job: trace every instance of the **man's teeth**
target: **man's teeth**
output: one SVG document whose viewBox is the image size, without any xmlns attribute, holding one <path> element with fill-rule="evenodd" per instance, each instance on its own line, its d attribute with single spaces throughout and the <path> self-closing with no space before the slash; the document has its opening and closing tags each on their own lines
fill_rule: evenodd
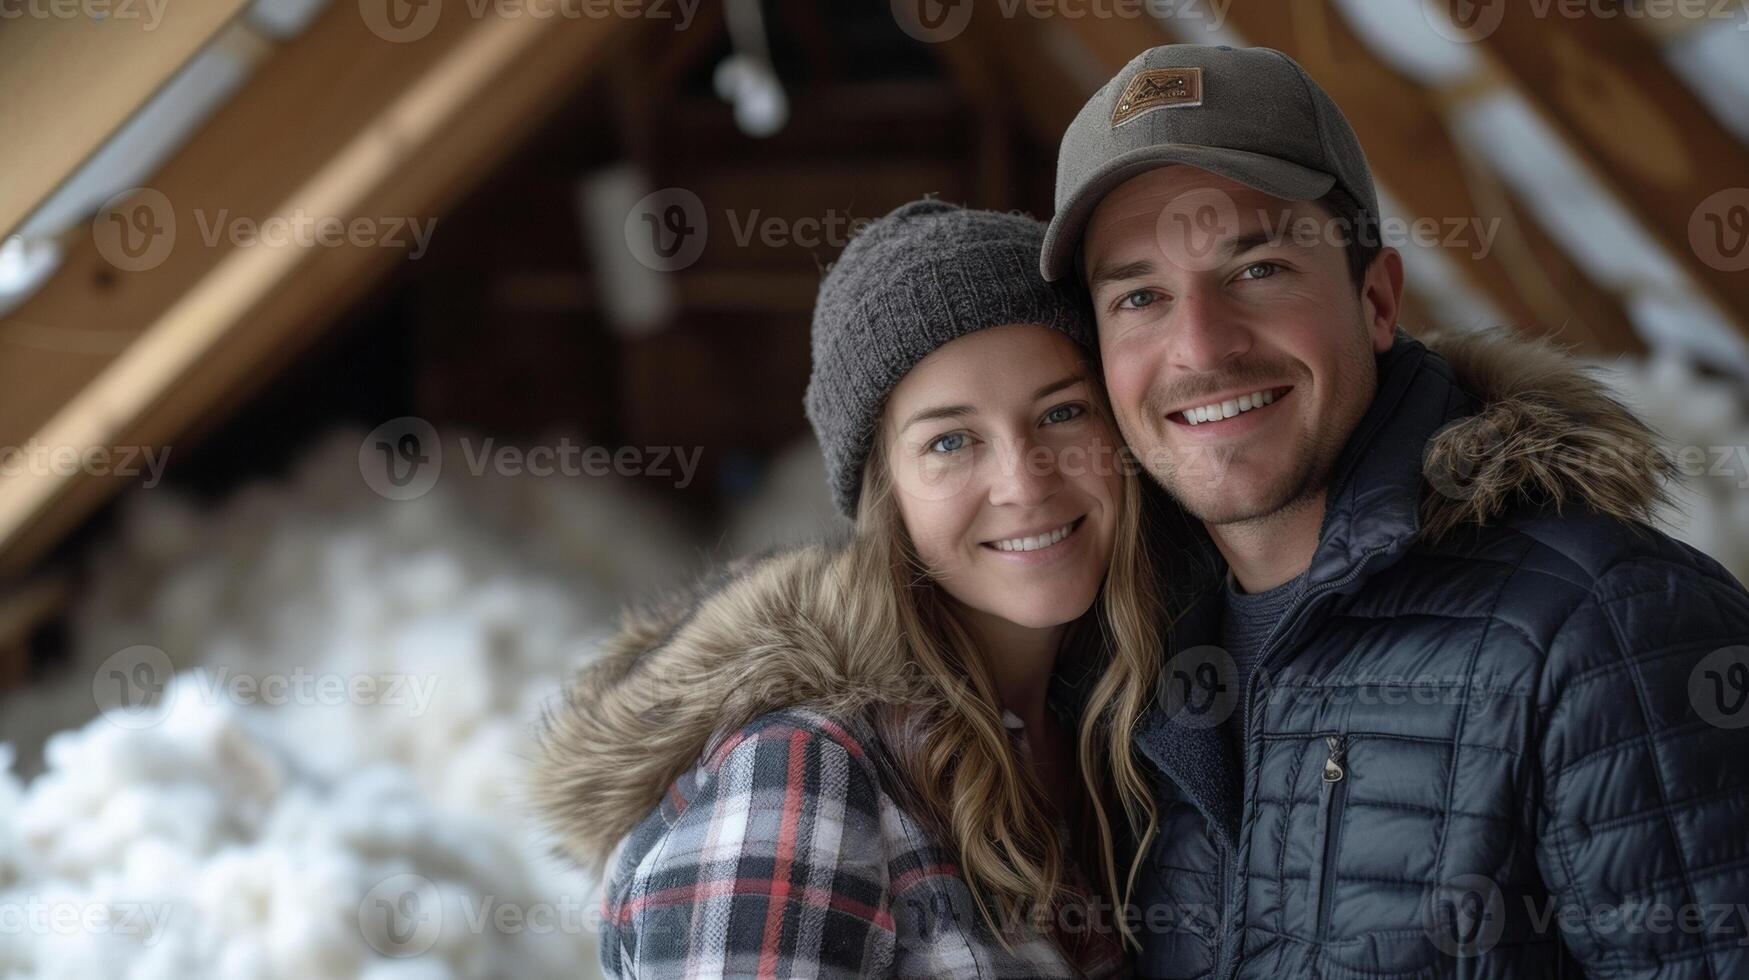
<svg viewBox="0 0 1749 980">
<path fill-rule="evenodd" d="M 1250 393 L 1209 405 L 1185 410 L 1181 413 L 1189 424 L 1193 425 L 1230 418 L 1247 411 L 1272 403 L 1274 399 L 1273 389 Z"/>
<path fill-rule="evenodd" d="M 1041 535 L 994 541 L 993 546 L 999 550 L 1010 552 L 1026 552 L 1042 549 L 1060 541 L 1069 535 L 1075 526 L 1072 522 L 1059 528 Z"/>
</svg>

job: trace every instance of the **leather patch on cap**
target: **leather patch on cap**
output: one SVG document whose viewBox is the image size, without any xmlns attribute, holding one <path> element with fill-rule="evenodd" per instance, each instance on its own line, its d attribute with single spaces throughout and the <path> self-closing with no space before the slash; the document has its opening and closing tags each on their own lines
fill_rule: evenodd
<svg viewBox="0 0 1749 980">
<path fill-rule="evenodd" d="M 1201 106 L 1203 96 L 1201 67 L 1153 68 L 1136 75 L 1127 86 L 1113 111 L 1111 124 L 1114 128 L 1146 112 L 1156 109 Z"/>
</svg>

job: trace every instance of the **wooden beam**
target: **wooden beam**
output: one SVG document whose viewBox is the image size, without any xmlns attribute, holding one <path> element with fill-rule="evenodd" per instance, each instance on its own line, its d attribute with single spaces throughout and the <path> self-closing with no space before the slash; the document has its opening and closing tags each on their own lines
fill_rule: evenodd
<svg viewBox="0 0 1749 980">
<path fill-rule="evenodd" d="M 106 5 L 111 15 L 98 17 L 95 6 L 75 3 L 0 3 L 9 13 L 0 24 L 0 143 L 0 239 L 8 236 L 246 5 L 247 0 L 200 0 L 194 3 L 164 2 Z"/>
<path fill-rule="evenodd" d="M 1749 276 L 1734 259 L 1747 246 L 1741 241 L 1711 242 L 1703 208 L 1712 207 L 1717 221 L 1734 228 L 1749 220 L 1749 191 L 1723 203 L 1714 195 L 1742 186 L 1749 171 L 1749 149 L 1731 135 L 1684 82 L 1664 65 L 1657 44 L 1627 18 L 1536 16 L 1534 5 L 1500 0 L 1484 9 L 1478 44 L 1516 84 L 1518 90 L 1664 248 L 1680 268 L 1749 336 Z"/>
<path fill-rule="evenodd" d="M 1475 190 L 1477 166 L 1464 157 L 1446 126 L 1437 94 L 1401 75 L 1370 50 L 1326 0 L 1250 0 L 1230 6 L 1228 23 L 1250 43 L 1275 48 L 1293 56 L 1327 90 L 1353 125 L 1378 180 L 1407 209 L 1411 217 L 1499 223 L 1501 242 L 1545 243 L 1548 238 L 1527 214 L 1508 206 L 1504 195 L 1485 201 Z M 1617 301 L 1568 264 L 1560 268 L 1561 285 L 1556 289 L 1546 270 L 1505 257 L 1497 247 L 1483 254 L 1454 256 L 1454 264 L 1468 284 L 1490 300 L 1515 327 L 1538 334 L 1557 331 L 1580 348 L 1604 354 L 1644 348 Z M 1083 18 L 1072 21 L 1091 52 L 1114 73 L 1142 49 L 1175 40 L 1159 22 Z M 1581 311 L 1605 311 L 1595 322 Z M 1575 293 L 1584 295 L 1584 303 L 1570 302 Z"/>
<path fill-rule="evenodd" d="M 37 347 L 6 346 L 0 374 L 0 445 L 55 447 L 169 446 L 207 413 L 277 367 L 382 274 L 407 259 L 410 237 L 403 226 L 398 247 L 239 244 L 229 235 L 210 236 L 212 225 L 335 218 L 432 221 L 580 83 L 610 39 L 629 27 L 620 19 L 550 22 L 527 16 L 445 17 L 423 39 L 395 44 L 373 34 L 353 4 L 335 4 L 260 73 L 151 183 L 176 218 L 176 236 L 162 263 L 142 272 L 116 272 L 91 240 L 81 241 L 59 276 L 0 325 L 0 344 L 20 325 L 31 326 Z M 0 577 L 18 574 L 126 480 L 56 466 L 0 474 Z M 58 331 L 89 331 L 97 327 L 119 341 L 120 354 L 55 350 Z"/>
</svg>

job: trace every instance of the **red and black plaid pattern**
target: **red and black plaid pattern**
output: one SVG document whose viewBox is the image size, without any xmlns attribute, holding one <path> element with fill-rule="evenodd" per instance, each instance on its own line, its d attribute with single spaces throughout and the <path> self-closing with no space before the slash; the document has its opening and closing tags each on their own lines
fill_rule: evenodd
<svg viewBox="0 0 1749 980">
<path fill-rule="evenodd" d="M 1052 942 L 1032 931 L 1011 937 L 1007 950 L 990 934 L 951 855 L 884 791 L 870 747 L 876 744 L 867 724 L 837 721 L 815 712 L 792 709 L 766 715 L 727 739 L 677 782 L 664 801 L 619 847 L 605 897 L 602 959 L 608 977 L 815 977 L 824 980 L 871 976 L 1012 978 L 1107 977 L 1122 971 L 1122 955 L 1113 941 L 1094 944 L 1093 962 L 1071 965 Z"/>
</svg>

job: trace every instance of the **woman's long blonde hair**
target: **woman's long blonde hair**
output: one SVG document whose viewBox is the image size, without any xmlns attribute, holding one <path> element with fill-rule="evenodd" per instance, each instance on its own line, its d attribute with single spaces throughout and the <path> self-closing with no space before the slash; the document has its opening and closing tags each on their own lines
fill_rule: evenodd
<svg viewBox="0 0 1749 980">
<path fill-rule="evenodd" d="M 857 581 L 884 580 L 891 586 L 893 602 L 879 604 L 891 611 L 905 660 L 928 695 L 917 703 L 886 706 L 875 721 L 914 802 L 957 849 L 961 871 L 997 936 L 1007 941 L 991 914 L 1010 924 L 1052 913 L 1074 896 L 1065 888 L 1061 856 L 1065 851 L 1042 786 L 1015 756 L 1005 728 L 991 665 L 919 558 L 901 518 L 886 455 L 884 425 L 876 433 L 864 475 L 856 525 Z M 1145 847 L 1156 831 L 1157 815 L 1148 784 L 1135 762 L 1130 739 L 1157 686 L 1167 628 L 1147 544 L 1140 475 L 1126 450 L 1111 455 L 1122 482 L 1114 546 L 1107 575 L 1091 609 L 1071 625 L 1057 668 L 1094 672 L 1081 712 L 1077 756 L 1091 822 L 1096 824 L 1100 886 L 1120 909 L 1128 906 Z M 1121 869 L 1112 811 L 1120 811 L 1137 846 L 1127 868 Z M 1116 424 L 1102 390 L 1095 383 L 1094 410 L 1116 435 Z M 1121 911 L 1114 923 L 1128 941 L 1136 941 Z"/>
</svg>

